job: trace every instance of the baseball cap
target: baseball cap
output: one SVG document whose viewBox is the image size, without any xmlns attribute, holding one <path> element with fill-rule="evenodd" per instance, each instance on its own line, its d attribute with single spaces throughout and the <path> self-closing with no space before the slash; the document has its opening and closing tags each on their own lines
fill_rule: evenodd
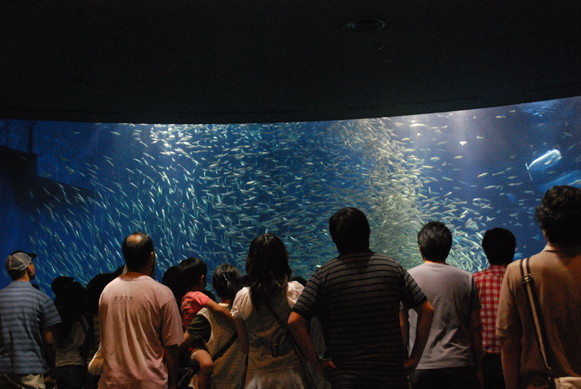
<svg viewBox="0 0 581 389">
<path fill-rule="evenodd" d="M 32 259 L 36 257 L 36 254 L 32 253 L 27 253 L 23 251 L 15 251 L 7 257 L 6 262 L 6 268 L 8 272 L 15 271 L 23 271 L 32 263 Z"/>
</svg>

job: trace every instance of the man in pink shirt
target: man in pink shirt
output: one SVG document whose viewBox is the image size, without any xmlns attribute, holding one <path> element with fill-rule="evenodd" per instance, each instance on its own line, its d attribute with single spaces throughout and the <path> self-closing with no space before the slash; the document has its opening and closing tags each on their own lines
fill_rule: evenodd
<svg viewBox="0 0 581 389">
<path fill-rule="evenodd" d="M 118 277 L 106 286 L 101 295 L 99 306 L 99 311 L 101 334 L 101 349 L 104 360 L 103 373 L 99 382 L 99 388 L 116 388 L 159 389 L 164 388 L 174 389 L 177 383 L 178 363 L 178 346 L 183 339 L 183 334 L 180 315 L 173 294 L 169 288 L 157 282 L 153 278 L 156 260 L 152 238 L 141 232 L 137 232 L 128 236 L 123 243 L 122 249 L 127 267 L 127 273 Z"/>
<path fill-rule="evenodd" d="M 501 228 L 495 228 L 485 232 L 482 242 L 483 249 L 490 264 L 489 268 L 474 274 L 473 276 L 479 291 L 479 295 L 482 307 L 481 311 L 483 362 L 484 389 L 505 389 L 501 361 L 501 343 L 500 338 L 496 336 L 496 321 L 502 283 L 507 266 L 513 261 L 516 245 L 516 239 L 511 231 Z"/>
</svg>

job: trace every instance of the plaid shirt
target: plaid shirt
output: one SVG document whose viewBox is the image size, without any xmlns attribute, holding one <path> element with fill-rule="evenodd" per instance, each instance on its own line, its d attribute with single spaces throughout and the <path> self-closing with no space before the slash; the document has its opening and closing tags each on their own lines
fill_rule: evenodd
<svg viewBox="0 0 581 389">
<path fill-rule="evenodd" d="M 496 324 L 497 310 L 500 296 L 500 292 L 503 279 L 507 266 L 505 265 L 491 265 L 488 269 L 478 272 L 473 275 L 474 279 L 479 291 L 479 295 L 482 307 L 481 312 L 482 334 L 483 350 L 485 353 L 498 354 L 501 352 L 500 338 L 496 336 Z"/>
</svg>

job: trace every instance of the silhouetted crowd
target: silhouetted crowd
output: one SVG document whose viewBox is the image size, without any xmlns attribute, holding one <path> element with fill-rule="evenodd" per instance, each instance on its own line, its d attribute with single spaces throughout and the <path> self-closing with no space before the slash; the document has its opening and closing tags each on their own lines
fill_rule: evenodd
<svg viewBox="0 0 581 389">
<path fill-rule="evenodd" d="M 126 264 L 112 273 L 96 274 L 85 287 L 71 276 L 59 276 L 51 283 L 54 301 L 32 284 L 36 274 L 35 254 L 17 250 L 6 258 L 6 268 L 13 282 L 0 291 L 0 388 L 56 388 L 60 389 L 123 388 L 280 389 L 307 388 L 357 389 L 581 388 L 581 197 L 581 189 L 568 186 L 550 188 L 536 209 L 536 217 L 547 243 L 542 251 L 526 259 L 514 261 L 516 238 L 504 228 L 492 228 L 483 235 L 482 246 L 490 266 L 474 275 L 445 262 L 453 246 L 452 232 L 440 221 L 427 222 L 418 233 L 417 242 L 423 264 L 408 270 L 392 258 L 369 248 L 370 227 L 366 215 L 356 208 L 342 208 L 329 218 L 329 233 L 340 255 L 319 267 L 308 280 L 292 276 L 287 249 L 280 238 L 267 232 L 254 238 L 249 246 L 244 275 L 235 265 L 221 264 L 215 268 L 210 281 L 216 297 L 208 289 L 208 268 L 202 259 L 192 256 L 166 269 L 161 283 L 154 280 L 157 259 L 153 239 L 141 231 L 127 236 L 120 247 Z"/>
</svg>

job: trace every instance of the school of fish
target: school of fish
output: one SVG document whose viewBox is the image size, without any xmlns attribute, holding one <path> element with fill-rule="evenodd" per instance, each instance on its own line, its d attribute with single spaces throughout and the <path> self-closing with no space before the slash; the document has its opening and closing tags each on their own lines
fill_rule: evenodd
<svg viewBox="0 0 581 389">
<path fill-rule="evenodd" d="M 425 221 L 441 220 L 453 231 L 454 243 L 448 262 L 469 271 L 478 271 L 487 265 L 480 245 L 485 229 L 501 226 L 515 231 L 522 227 L 532 240 L 542 240 L 540 232 L 528 233 L 535 228 L 534 208 L 542 195 L 528 176 L 526 162 L 537 160 L 556 143 L 547 142 L 546 150 L 536 146 L 530 154 L 505 156 L 510 163 L 486 164 L 485 168 L 473 162 L 475 150 L 486 147 L 490 136 L 481 130 L 458 134 L 456 121 L 484 114 L 478 110 L 454 113 L 329 122 L 211 125 L 95 124 L 67 132 L 67 141 L 57 141 L 41 128 L 37 129 L 36 141 L 45 143 L 36 147 L 45 176 L 60 182 L 71 182 L 84 190 L 48 193 L 54 200 L 38 202 L 30 216 L 37 227 L 30 239 L 30 245 L 40 257 L 50 258 L 48 266 L 43 265 L 44 283 L 59 275 L 71 275 L 85 283 L 98 273 L 114 270 L 123 263 L 120 252 L 121 240 L 132 231 L 146 231 L 155 241 L 158 260 L 158 280 L 166 268 L 190 256 L 198 256 L 208 263 L 210 271 L 223 262 L 233 263 L 243 270 L 249 242 L 258 234 L 271 231 L 281 237 L 288 249 L 294 274 L 308 278 L 317 267 L 338 254 L 328 232 L 328 218 L 344 205 L 358 207 L 368 215 L 372 229 L 371 248 L 394 257 L 408 269 L 421 262 L 415 236 Z M 580 126 L 578 121 L 559 133 L 561 153 L 579 167 L 581 151 Z M 506 110 L 505 114 L 494 114 L 494 121 L 503 121 L 516 111 Z M 519 242 L 520 250 L 527 251 L 526 244 Z M 76 141 L 80 146 L 71 150 L 70 145 Z"/>
</svg>

